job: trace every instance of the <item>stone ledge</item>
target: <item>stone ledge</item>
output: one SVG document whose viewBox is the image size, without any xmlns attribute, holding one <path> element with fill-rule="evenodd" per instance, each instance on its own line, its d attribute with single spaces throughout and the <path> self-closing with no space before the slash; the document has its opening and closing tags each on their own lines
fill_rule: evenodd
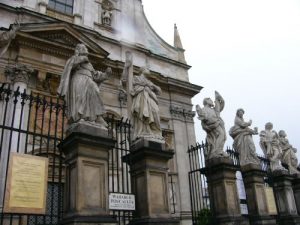
<svg viewBox="0 0 300 225">
<path fill-rule="evenodd" d="M 271 216 L 268 215 L 264 216 L 249 216 L 249 218 L 250 224 L 259 225 L 274 225 L 276 224 L 276 220 L 275 216 Z"/>
<path fill-rule="evenodd" d="M 254 164 L 250 163 L 252 164 L 247 164 L 243 166 L 241 166 L 241 170 L 243 177 L 256 176 L 262 177 L 266 176 L 267 172 L 262 170 L 260 165 Z"/>
<path fill-rule="evenodd" d="M 98 225 L 99 223 L 104 224 L 117 224 L 117 221 L 116 216 L 110 215 L 100 215 L 98 216 L 75 216 L 65 217 L 60 223 L 60 225 L 64 225 L 71 224 L 75 225 L 76 224 L 94 224 Z"/>
<path fill-rule="evenodd" d="M 140 138 L 133 142 L 133 144 L 131 146 L 131 150 L 133 151 L 137 151 L 141 149 L 144 149 L 158 151 L 164 151 L 166 148 L 165 144 L 163 143 L 152 141 L 142 138 Z"/>
<path fill-rule="evenodd" d="M 232 171 L 237 172 L 235 171 L 239 170 L 239 166 L 234 165 L 233 160 L 228 157 L 216 157 L 218 158 L 214 158 L 207 160 L 206 160 L 205 164 L 208 165 L 204 168 L 200 169 L 200 172 L 204 174 L 209 177 L 210 177 L 211 174 L 221 175 L 217 172 L 220 171 L 223 173 L 225 171 Z"/>
<path fill-rule="evenodd" d="M 169 218 L 144 218 L 142 219 L 135 219 L 130 222 L 129 225 L 175 225 L 180 224 L 180 220 L 179 219 Z"/>
<path fill-rule="evenodd" d="M 108 132 L 107 128 L 104 127 L 97 124 L 98 123 L 93 124 L 88 122 L 83 121 L 83 122 L 80 121 L 78 122 L 70 124 L 67 130 L 67 136 L 71 135 L 73 133 L 82 133 L 94 136 L 108 137 Z"/>
</svg>

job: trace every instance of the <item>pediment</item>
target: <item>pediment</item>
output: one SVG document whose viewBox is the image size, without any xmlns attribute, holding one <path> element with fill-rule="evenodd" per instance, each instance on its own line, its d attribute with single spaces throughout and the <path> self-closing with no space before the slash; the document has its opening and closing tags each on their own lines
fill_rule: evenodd
<svg viewBox="0 0 300 225">
<path fill-rule="evenodd" d="M 26 44 L 26 41 L 30 43 L 32 47 L 40 48 L 44 48 L 57 54 L 68 56 L 72 55 L 74 53 L 74 49 L 77 44 L 82 43 L 86 45 L 88 49 L 91 56 L 98 58 L 106 58 L 110 54 L 101 47 L 101 46 L 81 32 L 76 30 L 73 26 L 65 23 L 40 23 L 38 24 L 23 24 L 17 34 L 17 40 L 23 41 L 22 44 Z"/>
</svg>

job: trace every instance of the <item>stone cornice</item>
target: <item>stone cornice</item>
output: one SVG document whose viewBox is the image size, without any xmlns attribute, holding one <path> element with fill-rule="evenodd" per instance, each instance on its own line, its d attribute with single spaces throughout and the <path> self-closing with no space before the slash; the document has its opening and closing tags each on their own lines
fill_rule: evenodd
<svg viewBox="0 0 300 225">
<path fill-rule="evenodd" d="M 189 82 L 183 81 L 168 77 L 167 80 L 167 82 L 170 88 L 169 91 L 176 92 L 189 96 L 193 97 L 201 91 L 203 87 L 195 84 L 193 84 Z"/>
</svg>

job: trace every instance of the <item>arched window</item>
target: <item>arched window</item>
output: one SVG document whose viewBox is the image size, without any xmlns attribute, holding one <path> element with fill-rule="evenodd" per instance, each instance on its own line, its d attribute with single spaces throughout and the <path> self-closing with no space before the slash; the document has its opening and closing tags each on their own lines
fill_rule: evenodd
<svg viewBox="0 0 300 225">
<path fill-rule="evenodd" d="M 65 13 L 68 14 L 73 14 L 73 10 L 74 0 L 49 0 L 48 7 L 59 12 Z"/>
</svg>

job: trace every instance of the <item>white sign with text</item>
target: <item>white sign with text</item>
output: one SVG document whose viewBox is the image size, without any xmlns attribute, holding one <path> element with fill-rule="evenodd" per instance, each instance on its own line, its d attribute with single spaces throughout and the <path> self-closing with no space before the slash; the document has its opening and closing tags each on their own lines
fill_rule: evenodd
<svg viewBox="0 0 300 225">
<path fill-rule="evenodd" d="M 114 210 L 135 210 L 135 196 L 131 194 L 109 193 L 109 209 Z"/>
</svg>

